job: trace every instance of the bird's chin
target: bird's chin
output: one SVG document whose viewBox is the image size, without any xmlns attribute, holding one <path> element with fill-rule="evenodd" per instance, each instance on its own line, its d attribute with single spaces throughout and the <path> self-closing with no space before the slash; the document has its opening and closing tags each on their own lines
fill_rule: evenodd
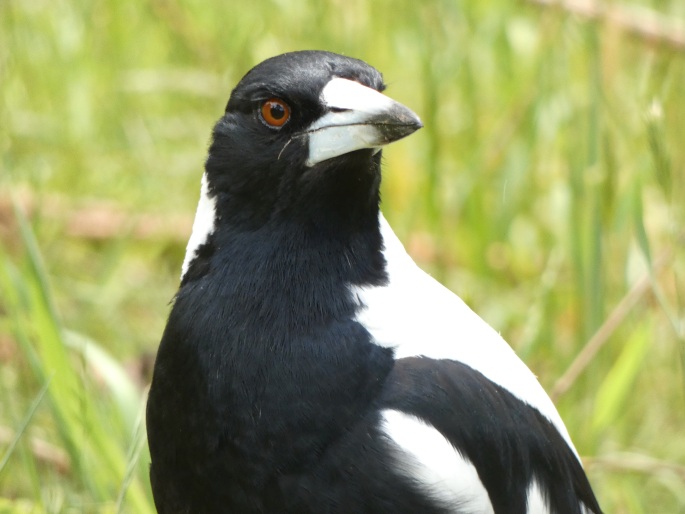
<svg viewBox="0 0 685 514">
<path fill-rule="evenodd" d="M 374 160 L 379 162 L 382 154 L 380 147 L 377 148 L 364 148 L 352 151 L 324 161 L 321 164 L 329 163 L 336 168 L 346 168 L 349 172 L 360 171 L 367 171 L 377 169 L 376 167 L 370 165 Z"/>
<path fill-rule="evenodd" d="M 333 187 L 330 193 L 341 194 L 354 184 L 353 189 L 368 190 L 363 194 L 364 198 L 370 191 L 377 187 L 380 181 L 381 159 L 382 152 L 376 148 L 365 148 L 346 153 L 326 160 L 307 168 L 302 177 L 303 182 L 313 181 L 321 185 L 324 181 Z"/>
</svg>

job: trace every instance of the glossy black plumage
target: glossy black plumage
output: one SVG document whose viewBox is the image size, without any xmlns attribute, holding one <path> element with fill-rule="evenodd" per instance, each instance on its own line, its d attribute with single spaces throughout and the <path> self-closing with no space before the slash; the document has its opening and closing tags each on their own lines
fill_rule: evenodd
<svg viewBox="0 0 685 514">
<path fill-rule="evenodd" d="M 600 511 L 579 462 L 556 428 L 543 415 L 478 372 L 459 362 L 413 357 L 396 360 L 394 348 L 379 345 L 356 317 L 360 307 L 351 291 L 351 286 L 384 286 L 389 282 L 379 222 L 380 153 L 369 147 L 308 165 L 308 127 L 328 112 L 320 93 L 333 77 L 351 79 L 379 92 L 384 88 L 379 72 L 360 61 L 324 52 L 298 52 L 267 60 L 247 74 L 232 93 L 224 115 L 216 124 L 206 166 L 208 193 L 215 205 L 213 230 L 191 256 L 160 344 L 147 409 L 148 436 L 152 458 L 151 481 L 159 513 L 236 512 L 274 513 L 425 512 L 471 512 L 469 505 L 449 503 L 402 470 L 398 460 L 401 450 L 382 428 L 382 411 L 392 409 L 417 416 L 439 429 L 458 451 L 473 460 L 496 513 L 525 513 L 527 487 L 537 478 L 556 512 L 580 513 L 578 499 L 594 512 Z M 293 117 L 277 131 L 259 119 L 259 105 L 273 96 L 288 101 Z M 373 120 L 389 143 L 416 129 L 399 110 Z"/>
</svg>

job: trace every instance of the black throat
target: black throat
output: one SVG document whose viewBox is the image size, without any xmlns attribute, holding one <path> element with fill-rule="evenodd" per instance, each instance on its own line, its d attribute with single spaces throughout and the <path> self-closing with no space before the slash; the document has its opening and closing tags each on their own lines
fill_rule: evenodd
<svg viewBox="0 0 685 514">
<path fill-rule="evenodd" d="M 235 151 L 240 142 L 229 136 L 224 138 L 224 125 L 221 120 L 215 129 L 214 138 L 206 164 L 206 172 L 210 193 L 216 200 L 216 214 L 213 233 L 199 250 L 183 278 L 182 287 L 211 273 L 211 282 L 233 282 L 237 275 L 251 275 L 250 268 L 235 267 L 245 260 L 263 267 L 287 266 L 296 276 L 272 276 L 268 288 L 293 287 L 292 281 L 308 282 L 314 289 L 333 279 L 339 284 L 380 285 L 386 278 L 379 223 L 381 151 L 361 150 L 307 168 L 303 161 L 304 149 L 301 140 L 285 146 L 276 165 L 252 160 L 249 167 L 242 163 L 233 163 L 224 156 Z"/>
</svg>

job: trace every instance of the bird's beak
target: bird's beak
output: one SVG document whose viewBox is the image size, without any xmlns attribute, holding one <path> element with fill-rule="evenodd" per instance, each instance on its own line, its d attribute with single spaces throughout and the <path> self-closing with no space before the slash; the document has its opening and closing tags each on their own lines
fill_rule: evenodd
<svg viewBox="0 0 685 514">
<path fill-rule="evenodd" d="M 408 108 L 373 89 L 354 81 L 335 77 L 324 87 L 321 97 L 328 112 L 312 124 L 306 131 L 309 136 L 309 153 L 306 165 L 312 166 L 318 163 L 359 149 L 378 148 L 409 135 L 423 126 L 418 116 Z"/>
</svg>

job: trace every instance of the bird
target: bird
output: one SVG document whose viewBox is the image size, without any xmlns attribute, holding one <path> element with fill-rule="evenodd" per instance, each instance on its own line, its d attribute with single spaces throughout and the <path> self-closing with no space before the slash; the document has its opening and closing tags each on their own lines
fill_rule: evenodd
<svg viewBox="0 0 685 514">
<path fill-rule="evenodd" d="M 304 50 L 271 57 L 252 68 L 233 88 L 224 113 L 214 127 L 201 181 L 200 199 L 182 267 L 181 279 L 157 353 L 146 411 L 152 493 L 158 513 L 554 513 L 565 514 L 602 512 L 563 421 L 539 382 L 506 341 L 463 301 L 415 264 L 380 211 L 382 147 L 416 132 L 424 125 L 413 111 L 386 95 L 382 74 L 364 61 L 326 51 Z"/>
</svg>

